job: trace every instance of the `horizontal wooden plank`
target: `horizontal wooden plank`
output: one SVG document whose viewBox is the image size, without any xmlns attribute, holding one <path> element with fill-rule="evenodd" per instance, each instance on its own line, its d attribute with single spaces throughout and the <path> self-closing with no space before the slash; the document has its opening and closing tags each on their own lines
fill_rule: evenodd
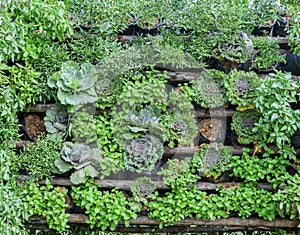
<svg viewBox="0 0 300 235">
<path fill-rule="evenodd" d="M 173 227 L 180 226 L 231 226 L 253 228 L 253 227 L 257 228 L 261 227 L 268 228 L 296 228 L 300 227 L 300 220 L 275 219 L 270 221 L 258 218 L 252 218 L 244 219 L 236 217 L 231 218 L 211 220 L 200 220 L 189 218 L 174 223 Z M 155 220 L 151 219 L 146 216 L 141 216 L 137 218 L 130 220 L 130 226 L 137 225 L 143 225 L 158 226 L 159 222 Z M 70 214 L 68 221 L 69 223 L 80 224 L 85 224 L 88 219 L 88 216 L 83 214 Z M 40 222 L 45 222 L 45 218 L 40 216 L 32 216 L 29 221 L 35 222 L 39 221 Z M 122 225 L 125 223 L 121 220 L 118 224 Z"/>
<path fill-rule="evenodd" d="M 133 180 L 114 180 L 106 179 L 102 180 L 98 179 L 95 179 L 95 182 L 100 184 L 101 188 L 117 188 L 125 190 L 130 190 L 131 185 L 133 182 Z M 243 183 L 239 182 L 228 182 L 216 183 L 202 182 L 198 182 L 197 184 L 197 188 L 202 191 L 215 190 L 220 186 L 225 187 L 232 187 Z M 64 186 L 74 186 L 74 184 L 67 178 L 60 178 L 56 177 L 52 179 L 50 179 L 50 181 L 52 185 Z M 158 190 L 166 190 L 170 189 L 170 187 L 162 182 L 163 181 L 154 181 Z M 267 183 L 259 183 L 258 186 L 263 189 L 269 190 L 273 189 L 271 185 Z M 19 180 L 24 181 L 30 179 L 30 175 L 20 175 L 18 178 Z M 44 185 L 46 181 L 45 180 L 41 180 L 40 179 L 39 184 Z"/>
</svg>

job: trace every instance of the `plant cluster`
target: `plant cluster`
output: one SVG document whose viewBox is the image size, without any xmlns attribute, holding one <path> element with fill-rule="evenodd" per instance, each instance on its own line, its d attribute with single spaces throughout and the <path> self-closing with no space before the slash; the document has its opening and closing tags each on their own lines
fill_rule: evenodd
<svg viewBox="0 0 300 235">
<path fill-rule="evenodd" d="M 64 173 L 72 169 L 76 170 L 71 174 L 70 179 L 73 184 L 78 184 L 85 183 L 89 177 L 94 177 L 98 176 L 99 172 L 99 166 L 102 157 L 98 148 L 91 148 L 86 145 L 81 143 L 65 142 L 61 151 L 61 158 L 55 160 L 54 162 L 56 169 L 53 170 L 58 173 Z"/>
<path fill-rule="evenodd" d="M 24 192 L 24 202 L 26 206 L 26 210 L 29 215 L 38 215 L 45 216 L 47 224 L 49 225 L 49 228 L 52 228 L 59 232 L 66 232 L 70 226 L 67 224 L 68 220 L 69 214 L 67 214 L 65 210 L 69 206 L 66 202 L 65 196 L 68 190 L 63 187 L 55 187 L 51 184 L 49 180 L 46 180 L 46 184 L 41 187 L 38 183 L 30 182 L 30 181 L 24 185 L 23 194 Z"/>
<path fill-rule="evenodd" d="M 103 114 L 95 117 L 95 121 L 97 136 L 97 144 L 98 148 L 100 148 L 102 156 L 100 167 L 101 169 L 101 176 L 105 176 L 110 175 L 111 172 L 116 173 L 123 169 L 124 169 L 124 149 L 120 145 L 120 144 L 115 137 L 112 132 L 112 126 L 111 117 L 108 113 L 104 112 Z"/>
<path fill-rule="evenodd" d="M 267 151 L 261 156 L 255 155 L 249 155 L 250 149 L 244 148 L 242 156 L 232 156 L 230 164 L 232 171 L 231 175 L 240 178 L 244 179 L 246 181 L 250 181 L 255 182 L 266 179 L 270 182 L 273 182 L 275 186 L 277 182 L 273 179 L 278 179 L 283 175 L 287 175 L 286 167 L 291 165 L 291 162 L 282 155 L 274 155 L 274 153 Z"/>
<path fill-rule="evenodd" d="M 256 88 L 260 86 L 261 79 L 258 77 L 256 73 L 252 72 L 247 72 L 235 70 L 232 70 L 224 79 L 224 85 L 226 89 L 226 94 L 228 98 L 228 99 L 232 104 L 237 105 L 241 107 L 248 107 L 246 106 L 252 107 L 253 105 L 254 100 L 257 96 L 256 92 Z"/>
<path fill-rule="evenodd" d="M 75 62 L 71 61 L 67 61 L 62 63 L 61 71 L 56 73 L 49 79 L 47 84 L 50 88 L 58 88 L 57 97 L 62 105 L 67 105 L 68 111 L 74 111 L 78 106 L 86 104 L 93 103 L 97 101 L 98 97 L 95 90 L 96 75 L 96 71 L 93 65 L 89 63 L 85 63 L 81 65 Z"/>
<path fill-rule="evenodd" d="M 200 175 L 203 175 L 207 177 L 214 177 L 216 180 L 221 174 L 230 169 L 229 167 L 232 155 L 232 151 L 231 148 L 220 143 L 210 143 L 210 144 L 203 146 L 200 150 L 195 153 L 192 161 L 194 165 L 196 165 Z"/>
<path fill-rule="evenodd" d="M 240 112 L 242 111 L 237 111 L 233 114 L 232 118 L 231 129 L 237 133 L 238 137 L 238 142 L 241 144 L 248 144 L 252 143 L 257 140 L 258 140 L 259 136 L 259 132 L 254 132 L 253 130 L 261 115 L 256 109 L 247 109 L 247 110 Z"/>
<path fill-rule="evenodd" d="M 187 96 L 190 100 L 204 108 L 216 108 L 224 105 L 226 100 L 225 91 L 224 87 L 223 82 L 225 75 L 226 74 L 222 72 L 217 70 L 212 69 L 212 70 L 203 71 L 200 76 L 196 79 L 190 82 L 190 85 L 186 84 L 182 87 L 183 91 Z"/>
<path fill-rule="evenodd" d="M 34 180 L 38 180 L 46 178 L 49 178 L 53 176 L 53 172 L 56 168 L 54 162 L 61 158 L 62 138 L 54 136 L 46 135 L 40 135 L 35 143 L 28 143 L 28 145 L 21 150 L 19 155 L 17 160 L 16 158 L 14 161 L 20 170 L 25 170 L 27 174 L 29 174 Z"/>
<path fill-rule="evenodd" d="M 67 111 L 65 107 L 59 104 L 55 104 L 48 109 L 46 111 L 46 115 L 44 118 L 44 124 L 46 128 L 47 133 L 51 135 L 58 136 L 64 136 L 66 133 L 68 125 L 69 119 Z"/>
<path fill-rule="evenodd" d="M 259 142 L 267 144 L 275 144 L 281 151 L 290 150 L 291 137 L 299 127 L 299 114 L 300 110 L 293 110 L 290 103 L 297 102 L 297 96 L 299 96 L 299 84 L 291 79 L 291 74 L 278 72 L 272 76 L 269 76 L 261 82 L 260 86 L 256 88 L 256 93 L 257 95 L 254 101 L 255 106 L 262 114 L 253 131 L 260 131 Z"/>
<path fill-rule="evenodd" d="M 138 217 L 134 211 L 130 210 L 128 202 L 125 196 L 122 192 L 117 189 L 112 189 L 112 191 L 100 191 L 98 185 L 89 180 L 83 185 L 75 187 L 76 186 L 72 187 L 72 197 L 75 203 L 79 206 L 86 209 L 86 213 L 90 216 L 87 222 L 91 228 L 99 228 L 104 231 L 108 228 L 114 230 L 118 224 L 120 220 L 124 221 L 126 227 L 130 226 L 129 225 L 130 219 Z"/>
</svg>

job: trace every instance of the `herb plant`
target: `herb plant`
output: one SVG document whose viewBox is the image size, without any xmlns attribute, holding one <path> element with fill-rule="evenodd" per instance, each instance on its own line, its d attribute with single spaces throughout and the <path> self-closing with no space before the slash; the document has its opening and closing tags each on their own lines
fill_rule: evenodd
<svg viewBox="0 0 300 235">
<path fill-rule="evenodd" d="M 94 113 L 88 113 L 90 112 L 86 109 L 82 109 L 84 110 L 77 111 L 74 115 L 73 113 L 71 120 L 70 121 L 70 126 L 69 131 L 71 132 L 72 140 L 77 143 L 81 143 L 89 145 L 93 145 L 96 142 L 97 138 L 95 122 L 95 118 L 93 114 Z"/>
<path fill-rule="evenodd" d="M 24 201 L 28 211 L 29 215 L 36 215 L 45 216 L 46 220 L 50 228 L 52 228 L 61 233 L 66 232 L 70 226 L 67 224 L 69 215 L 65 211 L 69 206 L 66 202 L 65 196 L 68 190 L 63 187 L 55 187 L 51 184 L 49 180 L 46 180 L 46 185 L 41 186 L 37 183 L 32 182 L 28 182 L 25 186 L 24 191 Z"/>
<path fill-rule="evenodd" d="M 280 184 L 280 189 L 273 196 L 273 200 L 277 202 L 279 205 L 279 215 L 282 217 L 288 216 L 291 219 L 299 219 L 300 217 L 300 186 L 299 188 L 300 182 L 300 178 L 299 174 L 297 174 L 292 177 L 289 177 L 285 183 L 281 185 Z"/>
<path fill-rule="evenodd" d="M 100 228 L 101 230 L 105 230 L 109 227 L 113 231 L 117 226 L 120 220 L 124 221 L 127 228 L 129 225 L 130 219 L 134 219 L 137 217 L 136 213 L 130 210 L 128 202 L 125 196 L 122 192 L 117 189 L 112 189 L 112 191 L 100 191 L 98 186 L 90 180 L 83 185 L 77 187 L 73 186 L 71 195 L 76 205 L 86 209 L 86 214 L 88 214 L 89 218 L 87 222 L 91 228 Z"/>
<path fill-rule="evenodd" d="M 262 115 L 253 131 L 260 131 L 260 136 L 259 141 L 263 144 L 274 144 L 281 150 L 288 149 L 290 150 L 291 137 L 300 126 L 299 118 L 300 110 L 292 110 L 290 103 L 297 102 L 296 96 L 299 96 L 299 86 L 297 82 L 292 80 L 291 74 L 278 72 L 275 75 L 266 77 L 256 89 L 257 96 L 254 101 L 256 108 L 259 109 Z"/>
<path fill-rule="evenodd" d="M 28 174 L 35 180 L 39 180 L 45 178 L 51 178 L 55 169 L 54 162 L 61 158 L 61 149 L 63 141 L 61 137 L 52 136 L 48 135 L 42 135 L 37 139 L 36 143 L 28 143 L 26 147 L 25 147 L 20 151 L 19 158 L 17 162 L 19 169 L 25 169 Z"/>
<path fill-rule="evenodd" d="M 112 132 L 112 127 L 111 116 L 105 112 L 101 115 L 95 116 L 95 121 L 97 137 L 97 145 L 99 148 L 103 157 L 101 160 L 100 169 L 101 167 L 101 177 L 109 175 L 111 172 L 116 173 L 124 169 L 124 150 L 120 143 L 116 139 Z"/>
</svg>

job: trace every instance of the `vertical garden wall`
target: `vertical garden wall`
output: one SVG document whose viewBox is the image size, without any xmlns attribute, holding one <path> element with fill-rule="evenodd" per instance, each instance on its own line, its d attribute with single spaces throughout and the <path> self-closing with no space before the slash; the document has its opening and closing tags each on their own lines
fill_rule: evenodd
<svg viewBox="0 0 300 235">
<path fill-rule="evenodd" d="M 247 1 L 241 0 L 219 1 L 198 1 L 146 0 L 142 1 L 30 0 L 0 1 L 0 212 L 0 234 L 33 234 L 39 231 L 49 231 L 58 234 L 90 233 L 85 231 L 114 231 L 142 233 L 167 232 L 208 233 L 230 231 L 264 231 L 282 234 L 298 234 L 300 224 L 300 179 L 299 174 L 300 138 L 299 79 L 300 73 L 299 4 L 295 1 Z"/>
</svg>

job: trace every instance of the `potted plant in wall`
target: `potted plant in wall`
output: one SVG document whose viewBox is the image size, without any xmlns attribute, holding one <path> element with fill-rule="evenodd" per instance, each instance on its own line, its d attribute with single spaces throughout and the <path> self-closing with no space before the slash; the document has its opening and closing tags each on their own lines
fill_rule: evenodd
<svg viewBox="0 0 300 235">
<path fill-rule="evenodd" d="M 242 111 L 237 111 L 233 114 L 232 118 L 231 129 L 232 130 L 231 137 L 231 141 L 233 144 L 238 146 L 239 144 L 243 145 L 247 145 L 252 143 L 258 139 L 259 137 L 259 132 L 254 132 L 253 129 L 255 125 L 258 121 L 261 116 L 261 115 L 257 109 L 247 109 L 247 110 L 240 112 Z M 237 139 L 233 137 L 237 136 Z"/>
<path fill-rule="evenodd" d="M 256 97 L 256 94 L 255 89 L 260 86 L 261 80 L 257 75 L 257 74 L 252 71 L 249 72 L 233 70 L 225 77 L 224 81 L 224 85 L 226 89 L 227 93 L 226 94 L 229 101 L 234 105 L 239 105 L 238 109 L 245 109 L 250 108 L 253 106 L 253 102 Z"/>
<path fill-rule="evenodd" d="M 189 83 L 187 83 L 180 87 L 186 97 L 193 103 L 201 107 L 206 109 L 217 108 L 223 106 L 226 102 L 225 88 L 223 82 L 226 75 L 222 72 L 214 69 L 204 70 L 197 79 L 194 80 Z"/>
<path fill-rule="evenodd" d="M 210 178 L 216 181 L 220 180 L 221 175 L 227 171 L 229 170 L 230 160 L 232 156 L 232 152 L 231 148 L 220 143 L 212 143 L 202 147 L 199 151 L 195 153 L 192 160 L 192 164 L 195 166 L 198 166 L 198 171 L 200 175 L 205 177 Z"/>
<path fill-rule="evenodd" d="M 262 37 L 251 37 L 251 39 L 253 43 L 254 48 L 256 52 L 253 57 L 252 62 L 252 69 L 259 73 L 268 73 L 272 72 L 278 68 L 278 66 L 279 62 L 283 62 L 285 59 L 285 55 L 280 53 L 280 48 L 277 40 L 275 39 L 268 38 Z"/>
</svg>

